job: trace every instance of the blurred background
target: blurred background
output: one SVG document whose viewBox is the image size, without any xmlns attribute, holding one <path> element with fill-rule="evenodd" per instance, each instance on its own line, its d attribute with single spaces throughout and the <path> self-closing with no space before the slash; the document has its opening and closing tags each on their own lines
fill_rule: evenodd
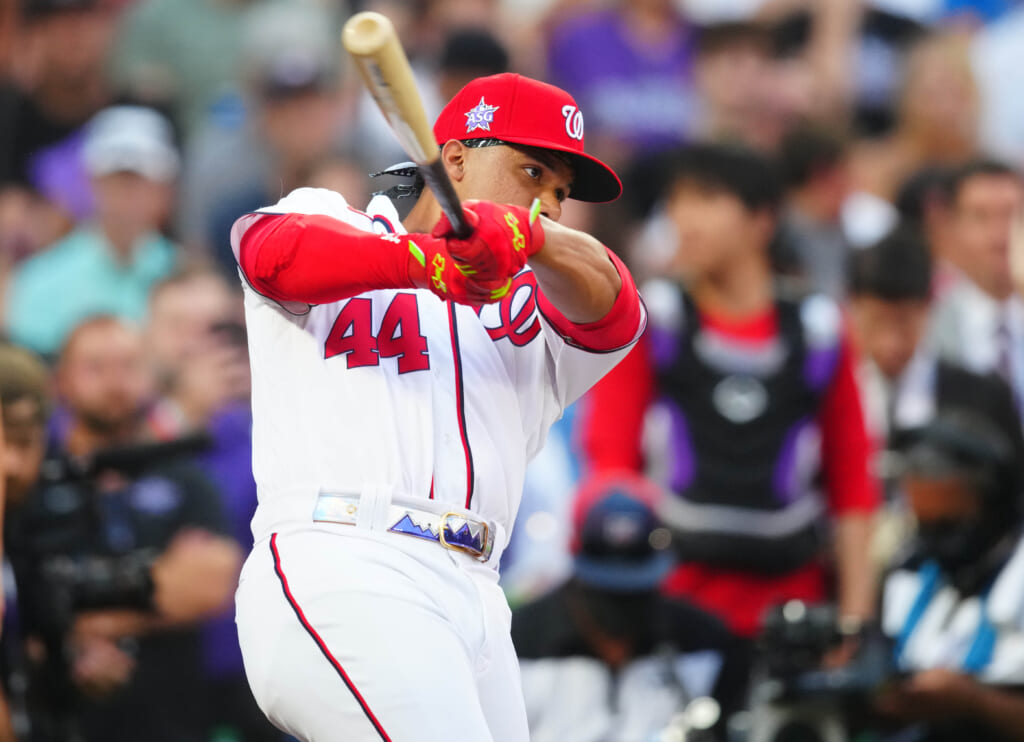
<svg viewBox="0 0 1024 742">
<path fill-rule="evenodd" d="M 358 206 L 395 182 L 368 176 L 407 159 L 338 47 L 340 25 L 360 9 L 384 12 L 398 28 L 431 119 L 470 78 L 511 70 L 564 87 L 584 111 L 587 151 L 613 166 L 624 180 L 624 197 L 608 205 L 566 201 L 561 221 L 596 235 L 630 265 L 648 305 L 652 327 L 629 359 L 558 422 L 529 470 L 520 516 L 502 567 L 535 741 L 798 740 L 887 739 L 1024 738 L 1024 547 L 1020 547 L 1024 373 L 1024 1 L 1004 0 L 4 0 L 0 12 L 0 386 L 5 446 L 3 689 L 0 740 L 282 740 L 255 707 L 244 678 L 230 606 L 254 511 L 246 346 L 239 281 L 227 238 L 233 219 L 302 186 L 330 187 Z"/>
</svg>

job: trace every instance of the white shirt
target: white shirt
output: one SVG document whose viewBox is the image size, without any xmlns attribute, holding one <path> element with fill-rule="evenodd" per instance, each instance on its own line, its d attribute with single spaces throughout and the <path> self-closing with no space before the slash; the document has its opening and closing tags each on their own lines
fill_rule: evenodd
<svg viewBox="0 0 1024 742">
<path fill-rule="evenodd" d="M 625 356 L 642 332 L 647 318 L 641 303 L 632 337 L 617 349 L 594 351 L 574 346 L 538 308 L 536 280 L 528 268 L 515 277 L 514 288 L 502 302 L 479 309 L 442 301 L 428 290 L 375 290 L 338 302 L 316 306 L 292 305 L 289 311 L 245 284 L 245 309 L 252 369 L 253 467 L 260 502 L 251 527 L 257 541 L 275 531 L 309 525 L 319 492 L 357 494 L 372 491 L 403 499 L 430 498 L 470 510 L 510 531 L 519 505 L 526 464 L 542 447 L 549 428 L 568 406 Z M 367 231 L 404 233 L 391 201 L 381 195 L 373 199 L 365 213 L 349 207 L 341 195 L 320 189 L 298 189 L 264 212 L 322 213 Z M 236 255 L 244 232 L 261 218 L 258 214 L 240 218 L 231 232 Z M 378 350 L 363 348 L 372 334 Z"/>
<path fill-rule="evenodd" d="M 1024 399 L 1024 301 L 1014 294 L 1001 302 L 985 293 L 966 277 L 961 277 L 944 295 L 934 309 L 931 341 L 943 357 L 978 374 L 999 373 L 1000 357 L 999 325 L 1003 322 L 1009 335 L 1010 383 L 1018 400 Z"/>
<path fill-rule="evenodd" d="M 881 617 L 882 631 L 892 638 L 905 637 L 901 660 L 906 669 L 914 672 L 937 668 L 961 669 L 984 616 L 997 634 L 991 660 L 977 673 L 982 682 L 1016 684 L 1024 683 L 1024 541 L 1021 541 L 994 581 L 984 601 L 978 596 L 963 596 L 941 577 L 932 596 L 915 622 L 911 616 L 915 604 L 922 595 L 924 583 L 920 572 L 903 569 L 893 571 L 884 581 Z"/>
</svg>

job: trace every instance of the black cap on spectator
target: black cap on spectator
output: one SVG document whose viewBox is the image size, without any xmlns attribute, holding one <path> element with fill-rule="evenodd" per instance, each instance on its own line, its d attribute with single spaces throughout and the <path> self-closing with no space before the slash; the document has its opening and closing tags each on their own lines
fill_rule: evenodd
<svg viewBox="0 0 1024 742">
<path fill-rule="evenodd" d="M 852 296 L 873 297 L 888 301 L 929 301 L 931 294 L 932 272 L 932 261 L 926 243 L 918 230 L 911 225 L 900 225 L 874 245 L 853 252 L 850 260 L 848 274 L 849 288 Z"/>
<path fill-rule="evenodd" d="M 446 40 L 440 56 L 440 68 L 447 72 L 472 72 L 480 76 L 488 76 L 509 71 L 509 55 L 505 48 L 492 34 L 485 30 L 469 28 L 457 30 L 451 33 Z"/>
<path fill-rule="evenodd" d="M 925 478 L 942 478 L 960 476 L 972 480 L 979 492 L 1001 511 L 1008 509 L 1016 511 L 1018 507 L 1016 488 L 1019 476 L 1011 442 L 991 419 L 971 409 L 954 407 L 943 410 L 932 420 L 914 433 L 911 443 L 905 453 L 906 473 Z"/>
<path fill-rule="evenodd" d="M 724 191 L 734 195 L 751 211 L 765 210 L 778 211 L 782 198 L 782 185 L 777 164 L 770 158 L 742 145 L 735 144 L 699 144 L 682 148 L 668 158 L 669 177 L 668 182 L 669 188 L 681 184 L 692 184 L 702 188 Z"/>
<path fill-rule="evenodd" d="M 845 143 L 839 135 L 821 127 L 805 125 L 794 128 L 786 134 L 781 144 L 779 155 L 782 178 L 787 188 L 796 188 L 807 184 L 815 175 L 834 167 L 843 161 L 846 154 Z"/>
</svg>

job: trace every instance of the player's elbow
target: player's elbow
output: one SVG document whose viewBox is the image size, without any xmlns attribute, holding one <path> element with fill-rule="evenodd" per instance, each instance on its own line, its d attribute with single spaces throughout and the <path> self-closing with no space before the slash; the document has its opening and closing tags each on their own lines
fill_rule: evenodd
<svg viewBox="0 0 1024 742">
<path fill-rule="evenodd" d="M 248 281 L 261 292 L 271 291 L 280 280 L 282 275 L 294 261 L 298 245 L 304 231 L 303 214 L 289 214 L 287 215 L 267 215 L 251 226 L 241 238 L 238 254 L 238 261 L 243 273 Z"/>
</svg>

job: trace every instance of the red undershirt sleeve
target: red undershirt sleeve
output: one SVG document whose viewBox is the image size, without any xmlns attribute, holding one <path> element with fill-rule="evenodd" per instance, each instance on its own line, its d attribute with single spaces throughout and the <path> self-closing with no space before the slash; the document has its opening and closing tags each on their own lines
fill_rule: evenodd
<svg viewBox="0 0 1024 742">
<path fill-rule="evenodd" d="M 583 398 L 577 426 L 577 441 L 582 450 L 586 477 L 609 471 L 626 469 L 639 472 L 643 470 L 642 435 L 645 413 L 654 397 L 654 377 L 646 338 L 642 337 L 628 355 L 597 383 Z"/>
<path fill-rule="evenodd" d="M 406 239 L 393 235 L 380 235 L 362 230 L 327 216 L 293 213 L 262 215 L 241 237 L 238 250 L 238 262 L 245 277 L 255 290 L 272 300 L 323 304 L 341 300 L 370 290 L 416 288 L 409 274 L 410 255 Z"/>
<path fill-rule="evenodd" d="M 857 512 L 869 513 L 876 509 L 880 501 L 879 484 L 870 472 L 871 446 L 865 425 L 859 393 L 854 374 L 854 354 L 848 338 L 843 338 L 836 373 L 823 399 L 819 419 L 822 435 L 822 467 L 825 491 L 831 512 L 836 515 Z"/>
<path fill-rule="evenodd" d="M 576 324 L 567 319 L 546 297 L 538 285 L 538 307 L 546 319 L 565 340 L 576 347 L 597 352 L 606 352 L 623 348 L 635 340 L 643 325 L 644 313 L 636 287 L 631 275 L 620 259 L 612 252 L 605 248 L 621 279 L 622 284 L 612 308 L 603 318 L 592 323 Z"/>
</svg>

